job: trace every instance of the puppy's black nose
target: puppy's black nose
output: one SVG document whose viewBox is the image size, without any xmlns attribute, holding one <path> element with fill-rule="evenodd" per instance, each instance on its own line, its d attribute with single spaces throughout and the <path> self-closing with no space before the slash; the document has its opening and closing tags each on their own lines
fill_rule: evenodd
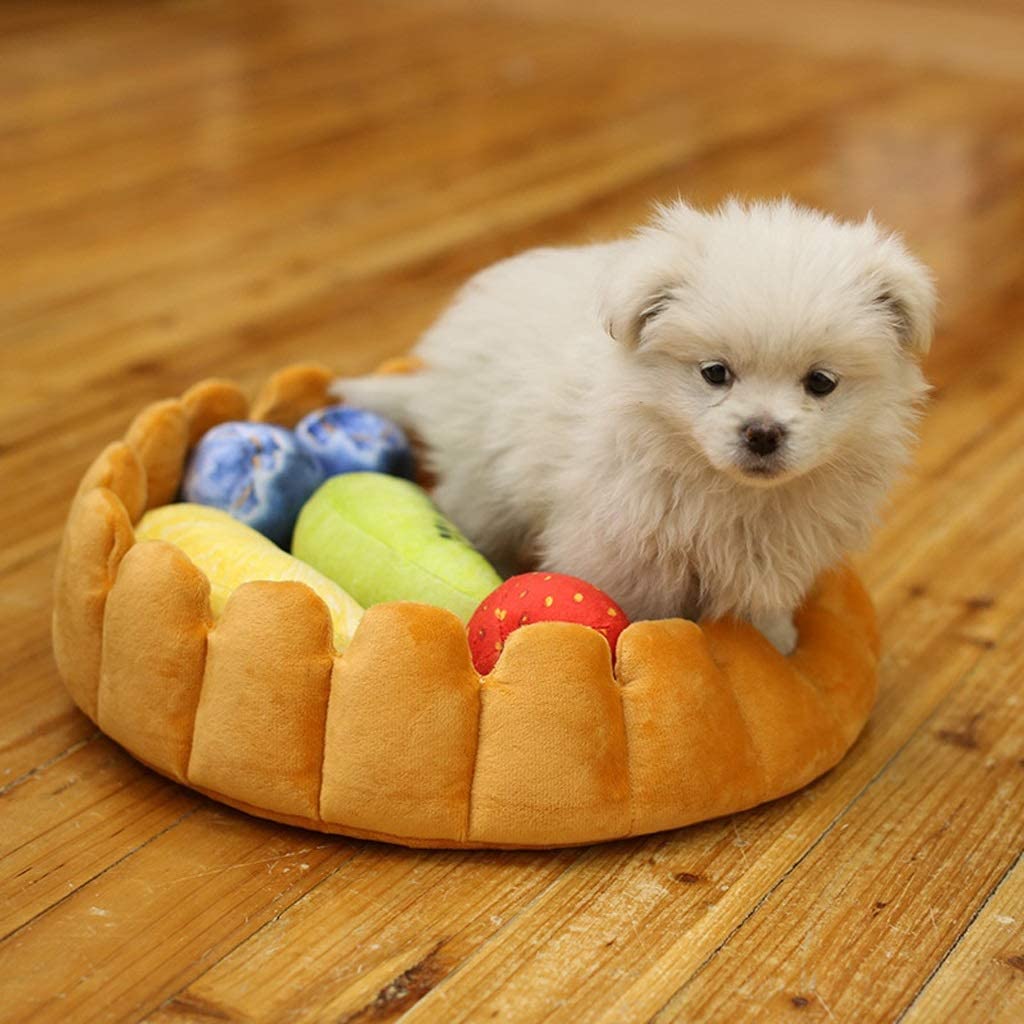
<svg viewBox="0 0 1024 1024">
<path fill-rule="evenodd" d="M 745 425 L 741 430 L 742 435 L 748 449 L 758 456 L 765 457 L 775 452 L 783 441 L 786 432 L 784 427 L 777 423 L 769 421 L 754 421 Z"/>
</svg>

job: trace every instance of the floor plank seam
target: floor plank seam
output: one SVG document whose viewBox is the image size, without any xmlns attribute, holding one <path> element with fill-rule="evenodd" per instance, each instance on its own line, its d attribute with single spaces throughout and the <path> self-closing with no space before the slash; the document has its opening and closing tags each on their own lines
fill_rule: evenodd
<svg viewBox="0 0 1024 1024">
<path fill-rule="evenodd" d="M 58 900 L 38 912 L 12 930 L 0 936 L 0 945 L 4 945 L 15 938 L 23 931 L 61 906 L 83 889 L 102 877 L 137 853 L 196 813 L 204 804 L 200 803 L 187 811 L 141 843 L 127 851 L 96 874 L 73 888 Z"/>
<path fill-rule="evenodd" d="M 34 767 L 6 785 L 0 788 L 0 798 L 4 797 L 22 785 L 36 777 L 93 741 L 103 737 L 103 735 L 97 728 L 94 731 L 43 763 Z"/>
<path fill-rule="evenodd" d="M 944 952 L 929 974 L 894 1020 L 892 1024 L 899 1024 L 923 995 L 934 978 L 966 937 L 977 919 L 1024 858 L 1024 853 L 1018 853 L 1017 857 L 1010 864 L 975 910 L 960 933 Z"/>
<path fill-rule="evenodd" d="M 205 970 L 193 978 L 159 1003 L 154 1005 L 144 1012 L 148 1014 L 164 1009 L 240 948 L 277 922 L 283 915 L 303 901 L 331 879 L 350 862 L 363 854 L 372 841 L 350 840 L 353 844 L 350 855 L 342 861 L 316 882 L 247 936 L 241 939 Z M 421 850 L 415 852 L 419 855 L 438 854 L 442 855 L 452 852 L 459 853 L 461 860 L 478 854 L 483 851 L 441 851 Z M 345 840 L 340 836 L 326 836 L 330 839 Z M 463 965 L 459 964 L 456 970 Z"/>
<path fill-rule="evenodd" d="M 340 870 L 363 852 L 359 846 L 353 845 L 349 856 L 343 860 L 314 884 L 296 897 L 292 902 L 283 907 L 269 919 L 226 951 L 214 962 L 175 991 L 144 1011 L 144 1016 L 164 1009 L 246 943 L 260 935 L 265 929 L 272 925 L 286 913 L 328 881 Z M 341 836 L 325 836 L 325 838 L 345 841 Z M 352 843 L 360 843 L 357 839 Z"/>
<path fill-rule="evenodd" d="M 494 943 L 500 941 L 506 930 L 528 912 L 552 890 L 564 876 L 578 866 L 579 862 L 602 847 L 573 847 L 546 851 L 556 856 L 571 853 L 575 855 L 569 864 L 561 871 L 531 899 L 507 919 L 503 919 L 500 926 L 469 953 L 439 982 L 432 988 L 431 992 L 441 991 L 479 955 Z M 538 853 L 538 851 L 506 851 L 506 856 L 515 857 Z M 471 857 L 487 851 L 467 851 L 466 855 Z M 395 1021 L 400 1021 L 415 1007 L 411 1007 Z"/>
</svg>

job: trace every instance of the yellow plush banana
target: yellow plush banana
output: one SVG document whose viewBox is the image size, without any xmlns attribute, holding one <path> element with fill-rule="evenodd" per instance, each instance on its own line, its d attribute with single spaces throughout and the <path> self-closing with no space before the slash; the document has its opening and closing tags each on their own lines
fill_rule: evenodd
<svg viewBox="0 0 1024 1024">
<path fill-rule="evenodd" d="M 211 585 L 211 609 L 215 617 L 219 617 L 232 591 L 245 582 L 260 580 L 301 582 L 309 586 L 326 604 L 332 618 L 335 647 L 340 650 L 347 646 L 363 613 L 362 607 L 339 586 L 312 567 L 283 551 L 261 534 L 218 509 L 191 503 L 180 503 L 154 508 L 145 514 L 134 529 L 137 540 L 161 540 L 176 545 L 207 576 Z"/>
</svg>

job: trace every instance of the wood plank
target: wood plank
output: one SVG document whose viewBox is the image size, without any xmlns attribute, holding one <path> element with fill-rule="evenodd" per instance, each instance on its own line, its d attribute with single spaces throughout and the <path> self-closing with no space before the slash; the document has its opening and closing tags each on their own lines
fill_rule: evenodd
<svg viewBox="0 0 1024 1024">
<path fill-rule="evenodd" d="M 170 114 L 165 100 L 191 90 L 229 87 L 241 72 L 272 86 L 282 73 L 300 87 L 304 77 L 294 75 L 295 65 L 325 60 L 327 55 L 384 44 L 387 38 L 422 29 L 437 13 L 415 4 L 391 3 L 367 17 L 369 5 L 350 4 L 347 17 L 340 19 L 310 5 L 298 10 L 285 33 L 269 33 L 259 21 L 273 14 L 272 6 L 257 0 L 243 8 L 231 5 L 209 8 L 186 21 L 171 11 L 155 10 L 149 19 L 135 18 L 130 10 L 116 11 L 109 4 L 102 13 L 102 32 L 74 7 L 38 31 L 22 34 L 0 68 L 0 89 L 22 91 L 21 103 L 7 105 L 0 113 L 0 134 L 12 145 L 0 155 L 0 167 L 16 167 L 45 155 L 77 154 L 88 149 L 89 124 L 96 133 L 95 141 L 105 147 L 120 140 L 116 132 L 127 124 L 143 131 L 146 123 L 133 120 L 147 108 Z M 244 63 L 224 51 L 224 32 L 245 48 Z M 59 49 L 63 57 L 58 73 L 47 67 L 47 55 Z M 123 91 L 126 77 L 136 85 L 129 95 Z M 54 3 L 34 6 L 54 11 Z M 48 128 L 45 138 L 37 129 L 42 124 Z M 177 105 L 178 114 L 187 113 L 187 106 Z"/>
<path fill-rule="evenodd" d="M 146 192 L 119 199 L 120 211 L 146 204 L 145 226 L 128 234 L 108 227 L 101 241 L 86 224 L 78 241 L 72 223 L 61 222 L 67 237 L 58 262 L 13 261 L 4 271 L 16 276 L 18 298 L 7 321 L 41 358 L 50 348 L 39 349 L 42 325 L 34 312 L 51 305 L 54 281 L 87 301 L 99 300 L 98 323 L 108 323 L 128 300 L 134 308 L 159 303 L 143 322 L 173 326 L 175 338 L 223 309 L 222 293 L 238 298 L 237 278 L 284 251 L 268 268 L 270 277 L 254 273 L 255 293 L 242 291 L 254 314 L 271 298 L 281 303 L 294 291 L 381 267 L 375 247 L 392 263 L 422 254 L 424 245 L 461 245 L 472 234 L 517 222 L 585 198 L 596 189 L 608 190 L 640 172 L 691 156 L 707 138 L 700 125 L 713 122 L 726 136 L 787 124 L 799 112 L 829 109 L 863 73 L 862 68 L 835 69 L 834 80 L 815 89 L 813 103 L 781 88 L 792 81 L 794 70 L 779 59 L 766 64 L 758 83 L 769 102 L 763 109 L 749 110 L 735 102 L 740 88 L 707 55 L 687 68 L 667 90 L 663 79 L 666 51 L 643 55 L 661 74 L 629 90 L 599 90 L 596 81 L 586 81 L 599 99 L 596 121 L 565 125 L 570 106 L 530 103 L 464 137 L 456 131 L 474 111 L 470 103 L 403 132 L 401 147 L 390 136 L 342 139 L 330 154 L 305 172 L 301 195 L 287 185 L 298 168 L 310 165 L 299 138 L 289 140 L 282 162 L 244 177 L 211 221 L 190 221 L 170 244 L 153 244 L 195 207 L 195 196 L 161 184 L 159 207 Z M 692 114 L 693 130 L 675 133 L 683 102 L 700 76 L 709 77 L 717 90 Z M 375 180 L 374 203 L 340 203 L 328 199 L 356 188 L 364 174 Z M 178 254 L 190 279 L 174 288 L 175 307 L 167 309 L 168 260 Z M 544 130 L 559 133 L 560 145 L 549 148 L 528 147 L 527 139 Z M 97 287 L 118 270 L 130 276 L 117 293 Z M 446 128 L 461 148 L 438 151 L 432 141 Z M 85 204 L 76 216 L 107 221 L 109 212 Z M 901 77 L 880 68 L 876 90 Z M 479 176 L 459 174 L 470 162 L 479 169 Z M 50 323 L 75 315 L 51 310 Z M 486 225 L 476 211 L 490 200 Z M 442 191 L 431 187 L 434 181 L 452 179 Z M 591 52 L 579 55 L 593 69 Z M 80 252 L 87 247 L 92 259 L 83 262 Z M 622 118 L 630 118 L 631 130 L 621 128 Z M 218 272 L 211 277 L 208 262 L 213 260 Z M 25 231 L 39 230 L 29 218 Z"/>
<path fill-rule="evenodd" d="M 367 848 L 362 858 L 332 875 L 195 982 L 177 994 L 148 1019 L 154 1024 L 181 1020 L 195 1007 L 233 1019 L 263 1018 L 313 1022 L 326 1019 L 351 1021 L 394 1019 L 424 995 L 503 924 L 529 906 L 568 866 L 587 856 L 574 850 L 545 853 L 427 853 Z"/>
<path fill-rule="evenodd" d="M 356 844 L 259 821 L 202 800 L 198 809 L 86 883 L 69 892 L 65 899 L 18 929 L 2 945 L 5 970 L 0 981 L 0 1004 L 7 1019 L 64 1021 L 99 1016 L 109 1020 L 134 1019 L 188 982 L 208 962 L 214 962 L 357 852 Z"/>
<path fill-rule="evenodd" d="M 56 675 L 50 639 L 51 594 L 55 543 L 51 542 L 41 553 L 34 553 L 12 568 L 2 566 L 3 558 L 0 554 L 0 578 L 3 582 L 0 604 L 0 646 L 4 656 L 4 668 L 0 690 L 0 794 L 25 776 L 58 758 L 94 734 L 94 727 L 77 709 Z"/>
<path fill-rule="evenodd" d="M 203 799 L 143 768 L 107 739 L 96 734 L 48 768 L 38 772 L 0 796 L 0 809 L 5 825 L 0 843 L 0 938 L 6 936 L 174 824 L 201 804 Z"/>
<path fill-rule="evenodd" d="M 1024 864 L 1019 857 L 1015 867 L 1009 871 L 968 928 L 911 1005 L 903 1020 L 904 1024 L 923 1024 L 940 1019 L 949 1019 L 971 1024 L 1015 1024 L 1024 1018 L 1024 988 L 1019 977 L 1024 968 Z"/>
<path fill-rule="evenodd" d="M 1024 73 L 1019 59 L 1024 35 L 1016 7 L 994 3 L 965 6 L 933 0 L 920 4 L 885 0 L 784 0 L 769 8 L 752 0 L 723 6 L 675 4 L 668 0 L 654 0 L 626 11 L 612 0 L 597 0 L 586 7 L 587 22 L 598 20 L 620 32 L 704 34 L 746 40 L 753 36 L 812 53 L 842 57 L 884 54 L 888 60 L 1002 76 L 1018 81 Z M 489 0 L 498 7 L 529 10 L 534 16 L 579 21 L 580 5 L 572 0 Z"/>
</svg>

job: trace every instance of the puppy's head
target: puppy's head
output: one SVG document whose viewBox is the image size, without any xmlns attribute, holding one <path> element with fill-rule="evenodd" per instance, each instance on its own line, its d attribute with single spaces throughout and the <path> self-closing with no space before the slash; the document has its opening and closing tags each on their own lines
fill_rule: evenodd
<svg viewBox="0 0 1024 1024">
<path fill-rule="evenodd" d="M 680 204 L 661 210 L 654 224 L 621 246 L 621 260 L 607 286 L 605 312 L 609 334 L 625 348 L 625 370 L 632 395 L 669 430 L 720 472 L 752 486 L 773 486 L 824 465 L 886 466 L 903 460 L 916 407 L 927 388 L 916 362 L 930 345 L 935 299 L 929 274 L 893 235 L 882 232 L 872 220 L 851 225 L 786 202 L 746 206 L 733 202 L 707 215 Z"/>
</svg>

